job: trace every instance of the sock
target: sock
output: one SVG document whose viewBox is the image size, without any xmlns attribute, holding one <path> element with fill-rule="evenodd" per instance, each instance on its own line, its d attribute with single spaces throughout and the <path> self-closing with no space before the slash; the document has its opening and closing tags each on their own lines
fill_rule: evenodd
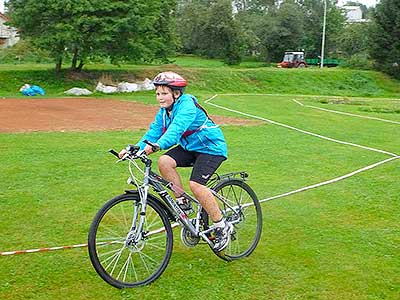
<svg viewBox="0 0 400 300">
<path fill-rule="evenodd" d="M 216 228 L 220 227 L 218 228 L 224 228 L 225 226 L 225 220 L 223 217 L 220 221 L 216 222 L 214 222 L 214 227 Z"/>
</svg>

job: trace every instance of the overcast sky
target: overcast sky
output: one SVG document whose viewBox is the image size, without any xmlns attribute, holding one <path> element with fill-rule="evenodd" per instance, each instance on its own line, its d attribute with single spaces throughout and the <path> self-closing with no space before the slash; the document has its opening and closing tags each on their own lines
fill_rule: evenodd
<svg viewBox="0 0 400 300">
<path fill-rule="evenodd" d="M 358 2 L 363 4 L 369 7 L 370 6 L 375 6 L 376 4 L 379 0 L 358 0 Z M 0 0 L 0 12 L 4 13 L 4 0 Z M 348 1 L 346 0 L 339 0 L 339 4 L 343 4 L 344 3 Z"/>
<path fill-rule="evenodd" d="M 374 6 L 375 6 L 378 1 L 379 3 L 379 0 L 354 0 L 354 2 L 358 2 L 367 6 L 367 7 Z M 338 0 L 339 5 L 341 5 L 349 1 L 345 0 Z M 0 0 L 1 1 L 3 0 Z"/>
</svg>

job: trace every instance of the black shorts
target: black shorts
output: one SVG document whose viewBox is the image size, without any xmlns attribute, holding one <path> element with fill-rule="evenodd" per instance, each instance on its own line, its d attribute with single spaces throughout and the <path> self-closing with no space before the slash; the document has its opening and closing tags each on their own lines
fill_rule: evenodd
<svg viewBox="0 0 400 300">
<path fill-rule="evenodd" d="M 221 164 L 226 158 L 223 156 L 214 155 L 196 152 L 187 151 L 180 146 L 176 146 L 164 154 L 167 155 L 174 159 L 178 167 L 193 167 L 190 179 L 191 180 L 203 185 L 206 185 L 208 181 Z"/>
</svg>

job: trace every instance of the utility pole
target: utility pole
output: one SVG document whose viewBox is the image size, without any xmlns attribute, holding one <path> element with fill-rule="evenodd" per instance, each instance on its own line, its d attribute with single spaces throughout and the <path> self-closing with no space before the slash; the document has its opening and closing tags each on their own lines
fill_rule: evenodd
<svg viewBox="0 0 400 300">
<path fill-rule="evenodd" d="M 321 61 L 320 68 L 323 68 L 324 60 L 324 54 L 325 42 L 325 38 L 326 20 L 326 16 L 327 4 L 327 0 L 324 0 L 324 7 L 323 24 L 322 42 L 321 51 Z"/>
</svg>

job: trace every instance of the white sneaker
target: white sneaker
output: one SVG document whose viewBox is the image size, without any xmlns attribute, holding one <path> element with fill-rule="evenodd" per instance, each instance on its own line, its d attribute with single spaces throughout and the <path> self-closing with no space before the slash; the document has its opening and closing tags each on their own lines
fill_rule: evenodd
<svg viewBox="0 0 400 300">
<path fill-rule="evenodd" d="M 215 240 L 213 250 L 219 252 L 226 248 L 228 245 L 231 239 L 231 234 L 233 231 L 233 225 L 225 220 L 225 227 L 218 227 L 214 229 L 215 235 Z"/>
</svg>

